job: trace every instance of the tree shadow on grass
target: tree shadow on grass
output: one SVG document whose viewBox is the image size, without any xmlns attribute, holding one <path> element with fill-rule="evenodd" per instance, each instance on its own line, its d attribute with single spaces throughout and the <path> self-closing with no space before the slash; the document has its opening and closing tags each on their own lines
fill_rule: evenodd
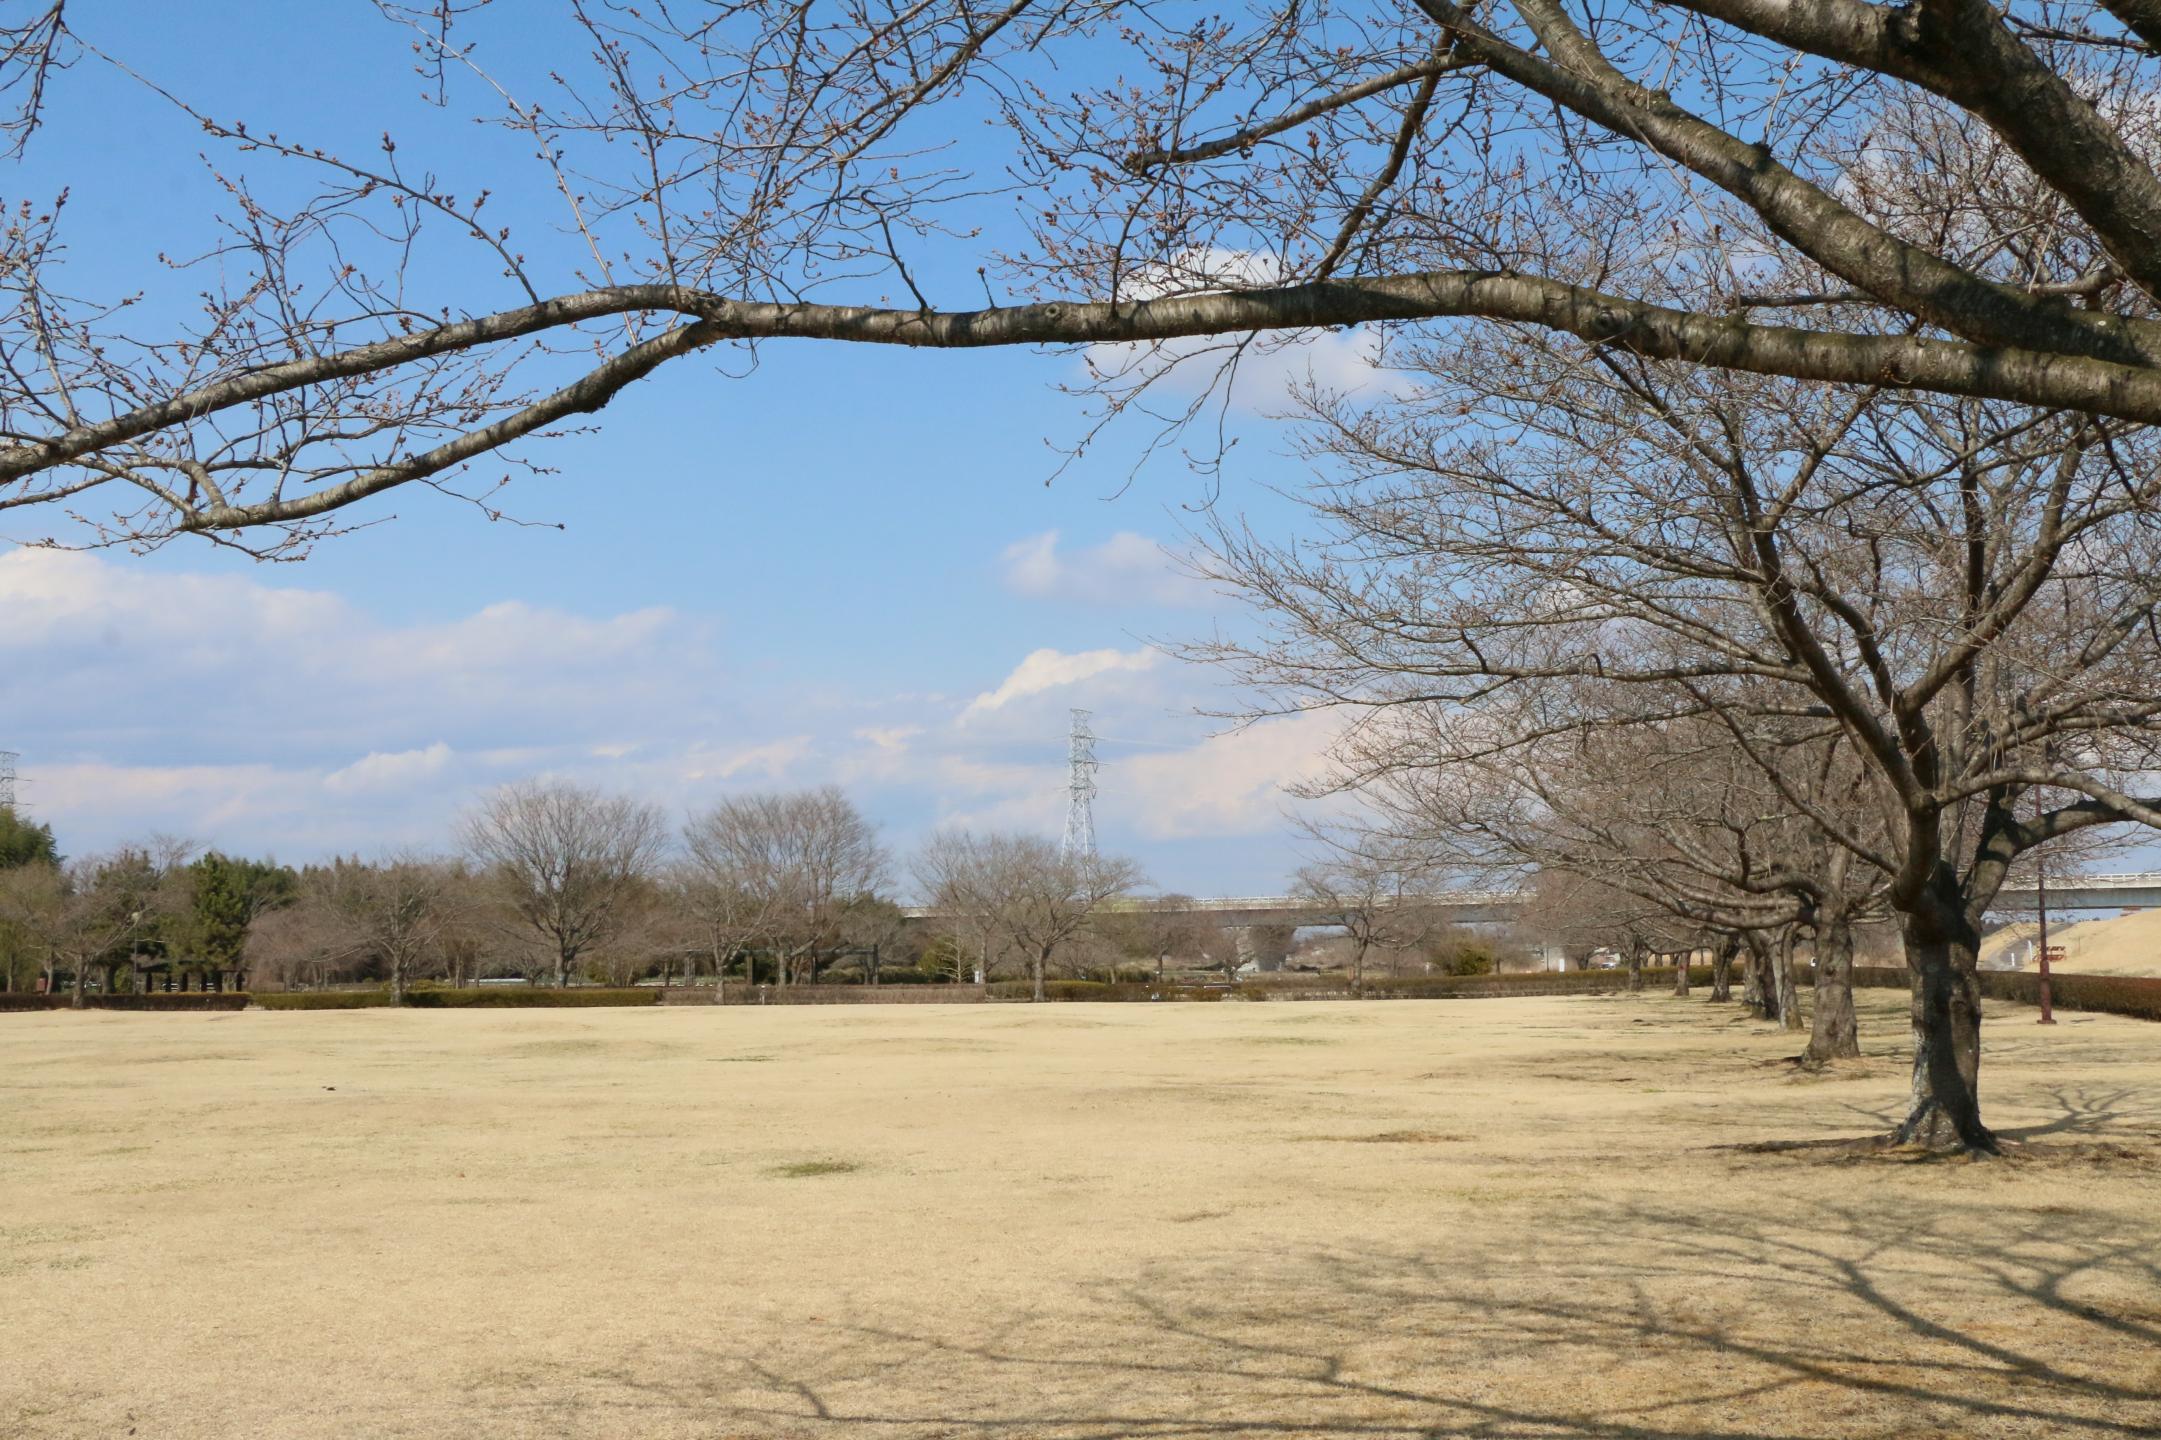
<svg viewBox="0 0 2161 1440">
<path fill-rule="evenodd" d="M 2120 1220 L 2093 1210 L 2017 1211 L 1908 1193 L 1874 1202 L 1797 1205 L 1774 1218 L 1688 1205 L 1581 1205 L 1557 1216 L 1503 1216 L 1486 1235 L 1454 1233 L 1413 1249 L 1348 1243 L 1313 1252 L 1221 1251 L 1156 1265 L 1129 1281 L 1046 1297 L 1038 1310 L 934 1335 L 884 1317 L 834 1318 L 780 1332 L 764 1358 L 711 1355 L 694 1383 L 681 1372 L 636 1384 L 643 1405 L 688 1407 L 716 1433 L 803 1436 L 965 1436 L 1083 1440 L 1113 1437 L 1575 1437 L 1579 1440 L 1790 1439 L 1836 1436 L 2143 1436 L 2161 1433 L 2161 1234 L 2124 1234 Z"/>
</svg>

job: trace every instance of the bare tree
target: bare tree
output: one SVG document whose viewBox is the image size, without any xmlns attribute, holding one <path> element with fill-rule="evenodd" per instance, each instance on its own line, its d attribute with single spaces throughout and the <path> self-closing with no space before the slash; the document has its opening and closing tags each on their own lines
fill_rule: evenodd
<svg viewBox="0 0 2161 1440">
<path fill-rule="evenodd" d="M 1168 961 L 1174 957 L 1188 963 L 1200 960 L 1212 950 L 1228 956 L 1234 949 L 1229 937 L 1208 916 L 1195 910 L 1193 897 L 1176 892 L 1142 896 L 1108 910 L 1102 918 L 1106 928 L 1114 932 L 1126 953 L 1151 960 L 1159 983 L 1164 980 Z"/>
<path fill-rule="evenodd" d="M 2153 170 L 2157 20 L 2134 0 L 2024 0 L 2014 5 L 1688 0 L 1313 7 L 1284 0 L 1173 24 L 1134 0 L 829 10 L 804 0 L 752 0 L 720 8 L 459 5 L 378 0 L 377 10 L 419 48 L 429 107 L 502 128 L 531 162 L 475 174 L 469 156 L 419 153 L 386 131 L 377 153 L 339 153 L 281 116 L 221 116 L 213 98 L 168 90 L 178 159 L 206 144 L 229 207 L 221 243 L 152 298 L 77 296 L 64 282 L 65 208 L 24 206 L 3 235 L 0 506 L 80 507 L 116 543 L 198 533 L 272 554 L 306 547 L 348 508 L 403 485 L 434 485 L 502 514 L 496 481 L 525 465 L 519 443 L 558 433 L 664 365 L 782 337 L 907 346 L 1093 345 L 1107 414 L 1124 414 L 1171 367 L 1229 369 L 1278 338 L 1352 324 L 1436 336 L 1461 316 L 1537 328 L 1607 352 L 1839 385 L 1884 386 L 2161 421 L 2161 178 Z M 79 38 L 127 64 L 126 19 L 51 3 L 0 29 L 6 139 L 28 144 Z M 1992 184 L 2003 204 L 1922 214 L 1877 184 L 1887 155 L 1943 196 Z M 557 56 L 540 91 L 486 65 L 496 32 L 513 27 Z M 409 75 L 325 69 L 394 128 Z M 987 114 L 1007 143 L 953 149 L 954 125 Z M 195 324 L 163 330 L 144 317 L 177 314 L 184 295 Z M 141 216 L 147 262 L 161 242 L 155 209 Z"/>
<path fill-rule="evenodd" d="M 194 848 L 184 841 L 161 838 L 147 844 L 126 846 L 110 853 L 72 860 L 44 879 L 29 878 L 0 902 L 10 904 L 12 923 L 48 953 L 48 987 L 54 966 L 65 965 L 72 974 L 72 1004 L 84 1006 L 90 970 L 104 968 L 106 991 L 111 991 L 114 968 L 135 959 L 139 947 L 185 910 L 187 898 L 184 868 Z"/>
<path fill-rule="evenodd" d="M 311 942 L 324 947 L 325 957 L 368 957 L 381 965 L 387 977 L 392 1005 L 404 1005 L 410 986 L 428 963 L 440 957 L 442 942 L 456 920 L 458 873 L 450 864 L 407 854 L 395 854 L 370 864 L 351 859 L 313 870 L 303 877 L 303 921 L 312 923 Z"/>
<path fill-rule="evenodd" d="M 981 835 L 949 830 L 933 835 L 915 858 L 916 875 L 936 908 L 974 920 L 995 944 L 1010 948 L 1027 967 L 1033 983 L 1032 999 L 1045 998 L 1045 980 L 1059 949 L 1088 927 L 1110 903 L 1141 884 L 1141 872 L 1132 862 L 1116 858 L 1064 853 L 1057 843 L 1037 836 L 994 832 Z"/>
<path fill-rule="evenodd" d="M 798 792 L 759 794 L 725 800 L 690 821 L 684 829 L 688 883 L 718 966 L 737 948 L 763 944 L 776 956 L 782 985 L 797 977 L 791 973 L 838 948 L 864 918 L 863 909 L 889 877 L 890 861 L 871 824 L 836 786 Z"/>
<path fill-rule="evenodd" d="M 2087 416 L 1727 378 L 1607 353 L 1588 358 L 1520 332 L 1420 356 L 1436 383 L 1363 408 L 1320 402 L 1316 448 L 1342 468 L 1311 499 L 1330 539 L 1294 553 L 1226 525 L 1218 540 L 1221 577 L 1252 594 L 1277 623 L 1274 643 L 1226 657 L 1291 704 L 1356 704 L 1374 719 L 1345 751 L 1353 783 L 1377 782 L 1408 759 L 1431 770 L 1502 757 L 1589 726 L 1691 716 L 1722 727 L 1787 808 L 1847 852 L 1900 921 L 1914 975 L 1915 1070 L 1901 1141 L 1981 1151 L 1994 1147 L 1977 1105 L 1980 1002 L 1974 974 L 1981 921 L 2020 855 L 2099 825 L 2161 823 L 2161 804 L 2136 792 L 2161 733 L 2161 472 L 2151 435 Z M 1837 804 L 1792 782 L 1794 737 L 1853 756 L 1856 792 Z M 1376 740 L 1401 720 L 1412 749 Z"/>
<path fill-rule="evenodd" d="M 1336 836 L 1330 856 L 1299 869 L 1291 890 L 1322 923 L 1342 928 L 1351 943 L 1350 983 L 1354 992 L 1362 986 L 1366 959 L 1372 949 L 1401 950 L 1419 946 L 1436 927 L 1438 916 L 1422 894 L 1434 880 L 1430 868 L 1391 845 L 1385 835 L 1369 832 Z"/>
<path fill-rule="evenodd" d="M 568 985 L 582 955 L 618 936 L 660 865 L 667 839 L 667 825 L 657 806 L 563 782 L 526 781 L 497 789 L 460 823 L 460 835 L 466 853 L 491 876 L 507 906 L 552 959 L 555 985 Z"/>
<path fill-rule="evenodd" d="M 54 983 L 59 951 L 60 916 L 67 899 L 66 885 L 59 865 L 30 864 L 0 868 L 0 933 L 0 943 L 5 945 L 11 985 L 19 972 L 27 983 L 29 971 L 42 971 L 44 989 L 50 991 Z"/>
</svg>

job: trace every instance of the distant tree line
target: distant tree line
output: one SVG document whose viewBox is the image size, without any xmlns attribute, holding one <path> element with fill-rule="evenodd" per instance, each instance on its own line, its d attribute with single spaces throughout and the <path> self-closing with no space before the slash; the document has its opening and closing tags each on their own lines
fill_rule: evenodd
<svg viewBox="0 0 2161 1440">
<path fill-rule="evenodd" d="M 0 989 L 91 993 L 382 986 L 400 1003 L 414 985 L 483 983 L 760 985 L 1026 982 L 1037 999 L 1052 978 L 1140 981 L 1211 971 L 1234 980 L 1241 957 L 1235 939 L 1183 895 L 1148 893 L 1140 867 L 1122 857 L 1065 855 L 1054 841 L 1026 834 L 945 830 L 931 836 L 905 866 L 929 915 L 910 924 L 895 891 L 896 859 L 858 807 L 835 786 L 730 797 L 675 825 L 658 806 L 565 781 L 520 781 L 487 794 L 459 820 L 449 854 L 403 850 L 295 867 L 160 838 L 77 859 L 62 856 L 50 829 L 0 809 Z M 1492 945 L 1443 925 L 1409 893 L 1418 876 L 1340 857 L 1301 872 L 1299 889 L 1350 937 L 1342 962 L 1356 984 L 1373 950 L 1398 974 L 1405 963 L 1461 974 L 1496 968 Z"/>
</svg>

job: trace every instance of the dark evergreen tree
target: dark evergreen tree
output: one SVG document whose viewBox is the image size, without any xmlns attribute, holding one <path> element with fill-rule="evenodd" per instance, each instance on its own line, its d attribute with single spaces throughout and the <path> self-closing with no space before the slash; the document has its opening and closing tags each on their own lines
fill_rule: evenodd
<svg viewBox="0 0 2161 1440">
<path fill-rule="evenodd" d="M 0 806 L 0 870 L 35 863 L 56 866 L 59 862 L 54 836 L 50 826 L 27 821 L 11 807 Z"/>
</svg>

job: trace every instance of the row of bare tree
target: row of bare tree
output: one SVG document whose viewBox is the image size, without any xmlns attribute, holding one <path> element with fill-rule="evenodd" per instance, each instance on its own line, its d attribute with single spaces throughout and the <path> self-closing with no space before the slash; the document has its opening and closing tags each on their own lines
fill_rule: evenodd
<svg viewBox="0 0 2161 1440">
<path fill-rule="evenodd" d="M 908 866 L 927 913 L 913 926 L 891 894 L 895 867 L 874 826 L 837 787 L 748 795 L 717 802 L 674 831 L 660 807 L 571 783 L 528 781 L 487 794 L 458 824 L 455 855 L 403 851 L 300 868 L 236 860 L 171 839 L 62 863 L 42 831 L 24 863 L 0 864 L 0 958 L 43 974 L 47 985 L 66 974 L 80 1001 L 93 974 L 111 991 L 124 973 L 141 989 L 146 971 L 287 989 L 378 979 L 400 1003 L 415 981 L 516 976 L 564 985 L 591 979 L 624 985 L 649 976 L 724 984 L 729 971 L 783 986 L 819 979 L 837 966 L 874 984 L 889 965 L 966 982 L 1019 974 L 1041 1000 L 1048 979 L 1066 973 L 1131 979 L 1206 966 L 1234 979 L 1242 957 L 1233 937 L 1182 895 L 1144 895 L 1140 867 L 1121 858 L 1065 853 L 1056 842 L 1026 834 L 945 830 L 930 836 Z M 1415 891 L 1421 875 L 1346 851 L 1300 872 L 1296 888 L 1322 922 L 1342 928 L 1351 984 L 1361 984 L 1370 951 L 1387 952 L 1392 969 L 1444 931 L 1438 913 Z"/>
<path fill-rule="evenodd" d="M 1191 921 L 1177 902 L 1138 900 L 1139 868 L 1121 859 L 1065 857 L 1055 844 L 1027 835 L 946 831 L 931 837 L 913 867 L 937 914 L 931 925 L 909 926 L 891 894 L 894 861 L 869 820 L 835 787 L 730 798 L 694 815 L 676 832 L 659 806 L 573 784 L 535 781 L 509 785 L 488 795 L 460 821 L 453 856 L 405 851 L 291 869 L 206 855 L 173 840 L 62 863 L 43 834 L 42 851 L 0 869 L 0 947 L 10 964 L 30 956 L 47 981 L 69 975 L 79 1000 L 94 973 L 112 990 L 118 974 L 207 965 L 196 951 L 217 949 L 215 970 L 279 989 L 378 978 L 400 1003 L 416 980 L 443 978 L 460 985 L 489 973 L 569 983 L 710 975 L 720 985 L 730 969 L 783 986 L 815 979 L 841 963 L 875 984 L 884 966 L 938 967 L 957 981 L 1015 972 L 1033 977 L 1039 999 L 1046 976 L 1071 967 L 1110 970 L 1138 955 L 1190 964 L 1230 950 L 1213 929 Z M 216 917 L 216 942 L 190 916 Z"/>
</svg>

